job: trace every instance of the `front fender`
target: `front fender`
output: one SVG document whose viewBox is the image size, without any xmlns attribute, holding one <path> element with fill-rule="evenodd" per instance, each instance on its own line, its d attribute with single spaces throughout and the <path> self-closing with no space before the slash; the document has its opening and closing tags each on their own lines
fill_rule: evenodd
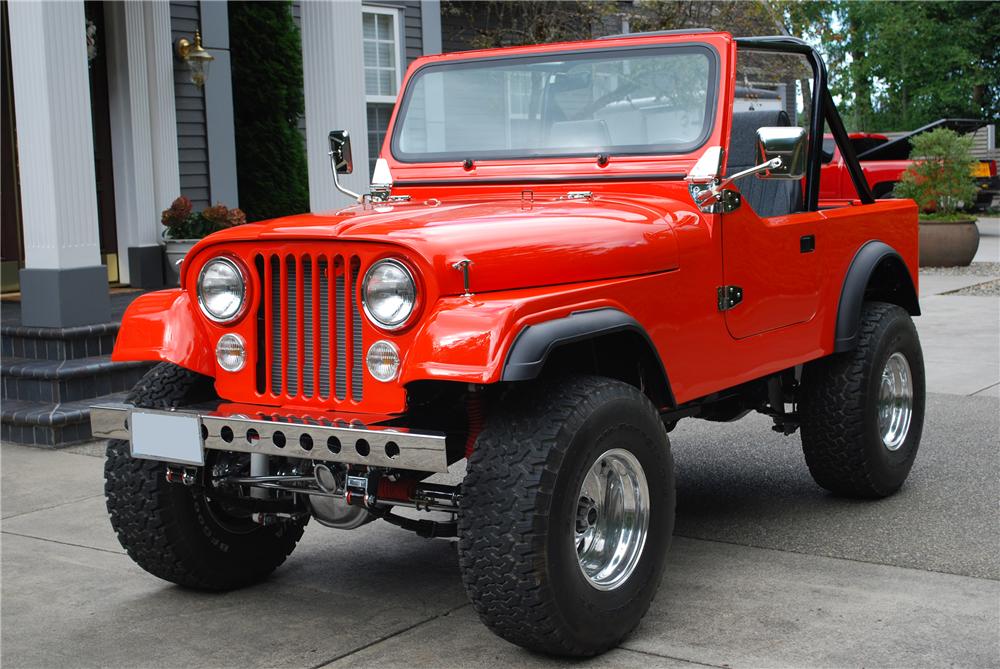
<svg viewBox="0 0 1000 669">
<path fill-rule="evenodd" d="M 421 380 L 444 380 L 471 383 L 489 384 L 504 380 L 504 367 L 514 342 L 526 327 L 567 317 L 572 313 L 610 308 L 626 315 L 628 311 L 615 297 L 620 294 L 638 290 L 635 286 L 650 281 L 649 277 L 632 277 L 625 279 L 443 298 L 436 303 L 406 348 L 400 379 L 403 384 Z"/>
<path fill-rule="evenodd" d="M 169 362 L 208 376 L 215 377 L 215 361 L 210 340 L 196 315 L 188 293 L 182 289 L 171 289 L 144 294 L 133 301 L 125 312 L 112 355 L 112 361 L 160 361 Z"/>
</svg>

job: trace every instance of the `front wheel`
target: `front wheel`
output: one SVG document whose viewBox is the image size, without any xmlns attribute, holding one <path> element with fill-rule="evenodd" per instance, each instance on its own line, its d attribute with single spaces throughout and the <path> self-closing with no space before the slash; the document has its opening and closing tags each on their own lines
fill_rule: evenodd
<svg viewBox="0 0 1000 669">
<path fill-rule="evenodd" d="M 618 381 L 595 377 L 573 377 L 512 396 L 490 419 L 469 462 L 461 502 L 459 555 L 464 585 L 483 622 L 502 638 L 532 650 L 562 655 L 585 656 L 600 653 L 619 643 L 639 623 L 659 586 L 674 525 L 675 498 L 673 465 L 667 435 L 656 409 L 638 389 Z"/>
<path fill-rule="evenodd" d="M 261 581 L 285 560 L 303 534 L 303 523 L 293 522 L 262 526 L 208 498 L 201 490 L 166 481 L 166 463 L 132 458 L 128 441 L 112 440 L 108 443 L 105 467 L 105 495 L 111 523 L 122 545 L 137 564 L 152 575 L 183 586 L 211 590 L 229 590 Z M 207 399 L 212 393 L 211 379 L 167 363 L 161 363 L 145 375 L 129 395 L 127 402 L 143 408 L 169 408 Z M 198 469 L 198 479 L 203 478 L 203 471 Z"/>
<path fill-rule="evenodd" d="M 925 382 L 922 352 L 914 324 L 905 310 L 893 304 L 870 302 L 863 306 L 858 344 L 856 349 L 810 363 L 804 370 L 801 409 L 802 444 L 806 462 L 815 481 L 827 490 L 843 496 L 875 498 L 888 496 L 900 488 L 910 472 L 920 443 L 925 407 Z"/>
</svg>

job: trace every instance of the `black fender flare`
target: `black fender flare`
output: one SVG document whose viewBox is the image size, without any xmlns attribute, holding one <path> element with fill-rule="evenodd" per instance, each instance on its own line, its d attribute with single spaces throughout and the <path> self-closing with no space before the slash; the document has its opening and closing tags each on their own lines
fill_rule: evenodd
<svg viewBox="0 0 1000 669">
<path fill-rule="evenodd" d="M 862 306 L 870 283 L 877 271 L 888 272 L 899 284 L 890 292 L 893 299 L 888 300 L 906 309 L 913 316 L 920 315 L 919 299 L 907 266 L 898 252 L 883 241 L 869 241 L 860 248 L 854 257 L 844 279 L 838 307 L 835 335 L 834 352 L 843 352 L 853 349 L 857 342 Z"/>
<path fill-rule="evenodd" d="M 674 406 L 674 398 L 666 371 L 657 349 L 643 326 L 631 316 L 618 309 L 608 307 L 590 310 L 574 312 L 567 316 L 527 326 L 521 330 L 508 351 L 503 368 L 502 381 L 523 381 L 538 378 L 551 352 L 561 346 L 620 332 L 630 332 L 639 335 L 646 344 L 649 353 L 656 362 L 663 379 L 670 404 Z"/>
</svg>

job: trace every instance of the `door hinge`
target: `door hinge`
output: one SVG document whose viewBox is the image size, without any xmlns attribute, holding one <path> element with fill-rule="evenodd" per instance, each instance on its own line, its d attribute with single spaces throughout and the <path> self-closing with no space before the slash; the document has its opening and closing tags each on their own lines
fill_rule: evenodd
<svg viewBox="0 0 1000 669">
<path fill-rule="evenodd" d="M 722 286 L 717 289 L 717 303 L 719 311 L 727 311 L 738 305 L 743 300 L 743 289 L 738 286 Z"/>
</svg>

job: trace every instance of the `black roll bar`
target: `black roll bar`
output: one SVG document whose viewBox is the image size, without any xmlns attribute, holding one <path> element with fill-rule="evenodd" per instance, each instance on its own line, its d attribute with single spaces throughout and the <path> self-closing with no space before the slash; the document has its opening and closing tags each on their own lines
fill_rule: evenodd
<svg viewBox="0 0 1000 669">
<path fill-rule="evenodd" d="M 806 191 L 805 204 L 808 211 L 818 210 L 822 149 L 824 122 L 828 124 L 842 155 L 861 202 L 867 205 L 875 201 L 828 88 L 827 70 L 823 59 L 815 49 L 803 40 L 788 36 L 736 37 L 737 47 L 766 51 L 804 55 L 813 69 L 815 84 L 813 92 L 809 152 L 806 175 Z"/>
</svg>

